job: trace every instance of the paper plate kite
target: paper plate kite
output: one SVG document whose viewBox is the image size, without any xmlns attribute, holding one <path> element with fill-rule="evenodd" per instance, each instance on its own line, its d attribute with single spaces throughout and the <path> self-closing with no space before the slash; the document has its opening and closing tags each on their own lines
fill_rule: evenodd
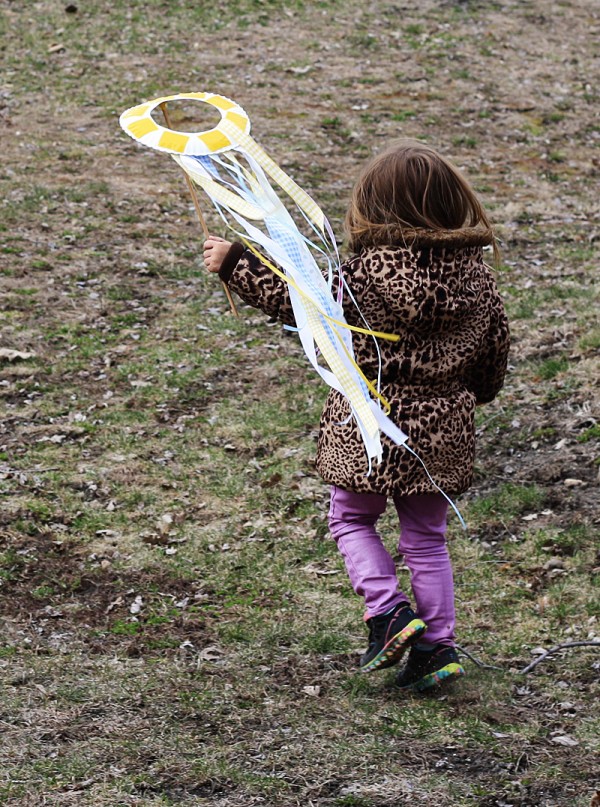
<svg viewBox="0 0 600 807">
<path fill-rule="evenodd" d="M 196 185 L 202 188 L 226 223 L 265 264 L 288 283 L 298 334 L 308 359 L 325 382 L 346 397 L 360 429 L 370 464 L 381 460 L 380 432 L 384 433 L 400 445 L 409 438 L 385 415 L 386 404 L 375 385 L 366 379 L 355 361 L 352 343 L 352 330 L 370 333 L 373 338 L 398 339 L 393 335 L 373 332 L 366 321 L 362 330 L 349 326 L 344 317 L 342 303 L 344 293 L 349 294 L 342 277 L 334 234 L 322 210 L 266 153 L 250 135 L 250 121 L 244 110 L 231 99 L 205 92 L 194 92 L 162 97 L 127 110 L 120 116 L 120 124 L 126 133 L 144 145 L 170 154 L 184 171 L 191 189 Z M 176 131 L 170 127 L 166 105 L 169 101 L 202 101 L 220 111 L 221 120 L 212 130 L 195 133 Z M 159 105 L 164 113 L 166 128 L 157 123 L 151 115 Z M 301 225 L 311 236 L 303 235 L 280 195 L 286 199 Z M 331 291 L 333 278 L 338 275 L 339 298 L 334 299 Z"/>
</svg>

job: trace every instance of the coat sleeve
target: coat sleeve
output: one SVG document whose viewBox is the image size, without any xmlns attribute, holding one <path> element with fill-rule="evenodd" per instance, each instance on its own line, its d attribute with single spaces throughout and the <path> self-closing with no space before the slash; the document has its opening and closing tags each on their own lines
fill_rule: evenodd
<svg viewBox="0 0 600 807">
<path fill-rule="evenodd" d="M 295 320 L 289 293 L 288 284 L 260 261 L 250 250 L 245 250 L 241 244 L 235 243 L 231 248 L 224 260 L 219 273 L 220 278 L 247 304 L 262 311 L 270 317 L 285 324 L 294 325 Z"/>
<path fill-rule="evenodd" d="M 465 372 L 465 383 L 475 396 L 478 404 L 489 403 L 495 398 L 503 385 L 507 368 L 510 340 L 508 321 L 501 298 L 496 291 L 495 298 L 495 305 L 491 319 L 490 326 L 484 339 L 476 362 Z"/>
</svg>

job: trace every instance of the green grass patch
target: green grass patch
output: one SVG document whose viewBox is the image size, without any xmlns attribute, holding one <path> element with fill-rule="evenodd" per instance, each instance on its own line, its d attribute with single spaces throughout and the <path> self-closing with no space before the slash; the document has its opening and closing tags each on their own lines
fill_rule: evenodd
<svg viewBox="0 0 600 807">
<path fill-rule="evenodd" d="M 529 511 L 535 510 L 543 504 L 545 495 L 542 489 L 534 485 L 522 485 L 510 483 L 502 483 L 493 493 L 478 498 L 469 504 L 469 514 L 478 519 L 482 520 L 492 517 L 499 517 L 507 519 L 511 519 Z"/>
</svg>

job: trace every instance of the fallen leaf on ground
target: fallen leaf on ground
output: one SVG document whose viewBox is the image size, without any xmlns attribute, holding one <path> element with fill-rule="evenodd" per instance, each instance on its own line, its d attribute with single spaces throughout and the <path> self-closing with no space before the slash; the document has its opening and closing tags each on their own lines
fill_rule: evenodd
<svg viewBox="0 0 600 807">
<path fill-rule="evenodd" d="M 579 745 L 578 741 L 568 735 L 559 735 L 552 738 L 551 740 L 554 744 L 563 745 L 561 746 L 571 747 Z"/>
<path fill-rule="evenodd" d="M 105 610 L 106 614 L 110 613 L 113 609 L 123 604 L 123 598 L 119 596 L 109 604 Z"/>
<path fill-rule="evenodd" d="M 325 576 L 339 574 L 339 569 L 328 569 L 317 566 L 313 564 L 308 564 L 304 567 L 304 571 L 321 576 Z"/>
<path fill-rule="evenodd" d="M 215 645 L 210 645 L 205 648 L 199 652 L 198 657 L 200 660 L 209 661 L 216 661 L 223 655 L 223 651 Z"/>
<path fill-rule="evenodd" d="M 129 610 L 131 614 L 138 614 L 142 610 L 143 604 L 143 598 L 139 595 L 135 597 L 133 602 L 130 606 Z"/>
<path fill-rule="evenodd" d="M 0 361 L 4 360 L 8 361 L 27 360 L 35 357 L 36 354 L 32 352 L 25 352 L 8 348 L 0 348 Z"/>
</svg>

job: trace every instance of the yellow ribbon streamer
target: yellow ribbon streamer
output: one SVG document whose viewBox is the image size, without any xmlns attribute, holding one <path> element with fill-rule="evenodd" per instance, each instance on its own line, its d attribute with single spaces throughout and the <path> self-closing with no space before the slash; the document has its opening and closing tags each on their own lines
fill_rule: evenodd
<svg viewBox="0 0 600 807">
<path fill-rule="evenodd" d="M 245 246 L 268 268 L 294 288 L 304 299 L 308 300 L 314 304 L 313 300 L 298 286 L 294 280 L 273 264 L 258 251 L 253 244 L 241 236 L 241 239 Z M 338 326 L 349 330 L 389 341 L 395 342 L 400 340 L 400 335 L 376 331 L 348 324 L 334 318 L 317 308 L 319 314 L 329 321 Z"/>
</svg>

